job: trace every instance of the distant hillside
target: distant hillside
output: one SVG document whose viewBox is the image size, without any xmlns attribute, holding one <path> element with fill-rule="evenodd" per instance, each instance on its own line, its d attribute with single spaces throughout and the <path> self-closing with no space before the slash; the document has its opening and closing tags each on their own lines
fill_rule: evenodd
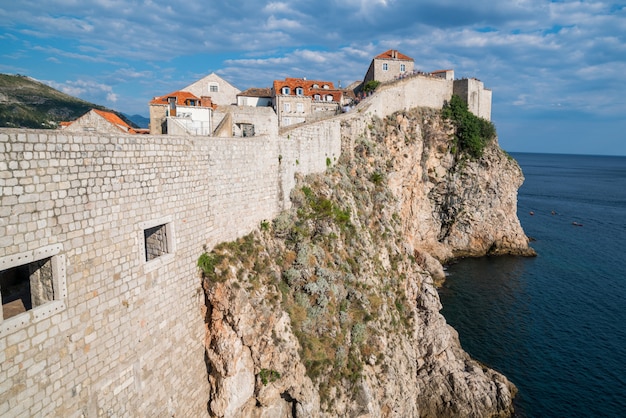
<svg viewBox="0 0 626 418">
<path fill-rule="evenodd" d="M 131 121 L 140 128 L 145 128 L 143 129 L 149 128 L 150 119 L 140 115 L 136 114 L 131 116 L 132 115 L 123 114 L 126 118 L 126 119 Z"/>
<path fill-rule="evenodd" d="M 75 120 L 93 108 L 103 110 L 111 111 L 119 116 L 131 126 L 136 127 L 130 120 L 120 113 L 99 105 L 93 104 L 66 94 L 26 76 L 16 75 L 0 74 L 0 127 L 9 127 L 47 129 L 53 129 L 57 127 L 59 122 Z"/>
</svg>

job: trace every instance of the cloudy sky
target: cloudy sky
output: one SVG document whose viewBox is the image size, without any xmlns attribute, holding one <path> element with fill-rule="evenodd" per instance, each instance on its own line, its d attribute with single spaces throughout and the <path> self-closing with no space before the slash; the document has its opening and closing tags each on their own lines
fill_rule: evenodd
<svg viewBox="0 0 626 418">
<path fill-rule="evenodd" d="M 477 77 L 493 90 L 493 119 L 497 128 L 501 145 L 506 151 L 626 155 L 626 1 L 472 0 L 296 0 L 274 1 L 250 0 L 174 1 L 156 0 L 0 0 L 0 73 L 28 75 L 72 95 L 130 114 L 148 115 L 148 100 L 180 88 L 214 71 L 242 90 L 251 87 L 269 87 L 274 79 L 297 77 L 327 80 L 344 85 L 363 78 L 372 57 L 393 47 L 415 59 L 415 68 L 425 71 L 453 68 L 457 77 Z"/>
</svg>

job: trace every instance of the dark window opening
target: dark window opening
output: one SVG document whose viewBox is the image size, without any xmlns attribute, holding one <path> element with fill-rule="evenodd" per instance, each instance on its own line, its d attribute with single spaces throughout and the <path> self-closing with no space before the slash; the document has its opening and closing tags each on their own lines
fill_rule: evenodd
<svg viewBox="0 0 626 418">
<path fill-rule="evenodd" d="M 2 308 L 3 318 L 6 319 L 27 311 L 33 308 L 54 300 L 53 276 L 52 263 L 51 258 L 47 258 L 23 265 L 4 270 L 0 272 L 0 292 L 2 295 Z"/>
<path fill-rule="evenodd" d="M 146 261 L 150 261 L 168 253 L 167 236 L 167 231 L 166 224 L 164 224 L 149 228 L 144 230 L 145 254 Z"/>
<path fill-rule="evenodd" d="M 255 136 L 255 128 L 254 124 L 242 123 L 240 126 L 242 132 L 242 136 L 245 137 L 251 137 Z"/>
</svg>

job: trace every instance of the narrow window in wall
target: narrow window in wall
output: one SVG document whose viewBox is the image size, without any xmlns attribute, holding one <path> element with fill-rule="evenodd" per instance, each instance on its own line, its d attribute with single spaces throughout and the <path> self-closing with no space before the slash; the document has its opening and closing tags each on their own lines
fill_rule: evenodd
<svg viewBox="0 0 626 418">
<path fill-rule="evenodd" d="M 59 243 L 32 251 L 8 256 L 0 257 L 0 292 L 2 303 L 2 307 L 0 311 L 0 321 L 2 327 L 28 324 L 29 318 L 40 319 L 65 307 L 63 301 L 66 297 L 65 260 L 64 256 L 60 254 L 62 247 Z M 33 317 L 22 316 L 14 321 L 2 322 L 28 311 L 34 311 Z"/>
<path fill-rule="evenodd" d="M 406 71 L 406 67 L 405 64 L 401 64 L 400 66 L 400 70 L 401 72 L 405 72 Z"/>
<path fill-rule="evenodd" d="M 47 258 L 42 260 L 11 268 L 0 272 L 0 291 L 2 294 L 2 304 L 3 318 L 7 319 L 21 313 L 54 300 L 53 274 L 51 258 Z"/>
<path fill-rule="evenodd" d="M 167 224 L 159 225 L 144 230 L 145 256 L 145 261 L 150 261 L 168 253 L 168 243 Z"/>
<path fill-rule="evenodd" d="M 290 103 L 284 103 L 284 112 L 290 112 L 291 108 L 290 107 Z"/>
<path fill-rule="evenodd" d="M 172 216 L 166 216 L 161 218 L 139 223 L 139 229 L 138 229 L 140 245 L 138 255 L 144 264 L 144 272 L 151 271 L 167 264 L 175 260 L 176 246 L 175 228 Z"/>
<path fill-rule="evenodd" d="M 383 63 L 382 65 L 382 69 L 383 71 L 387 71 L 388 69 L 388 65 L 387 63 Z"/>
<path fill-rule="evenodd" d="M 300 113 L 304 113 L 304 104 L 302 103 L 297 103 L 297 112 Z"/>
</svg>

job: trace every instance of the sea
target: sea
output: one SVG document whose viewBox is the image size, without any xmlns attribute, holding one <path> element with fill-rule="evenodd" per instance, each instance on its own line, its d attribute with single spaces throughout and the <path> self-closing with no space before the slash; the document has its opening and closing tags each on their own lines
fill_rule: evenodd
<svg viewBox="0 0 626 418">
<path fill-rule="evenodd" d="M 463 348 L 479 361 L 507 376 L 519 389 L 515 402 L 515 417 L 626 417 L 626 157 L 512 153 L 524 172 L 525 181 L 518 193 L 518 217 L 538 256 L 533 258 L 505 256 L 460 260 L 446 267 L 448 278 L 440 290 L 443 316 L 458 331 Z"/>
</svg>

